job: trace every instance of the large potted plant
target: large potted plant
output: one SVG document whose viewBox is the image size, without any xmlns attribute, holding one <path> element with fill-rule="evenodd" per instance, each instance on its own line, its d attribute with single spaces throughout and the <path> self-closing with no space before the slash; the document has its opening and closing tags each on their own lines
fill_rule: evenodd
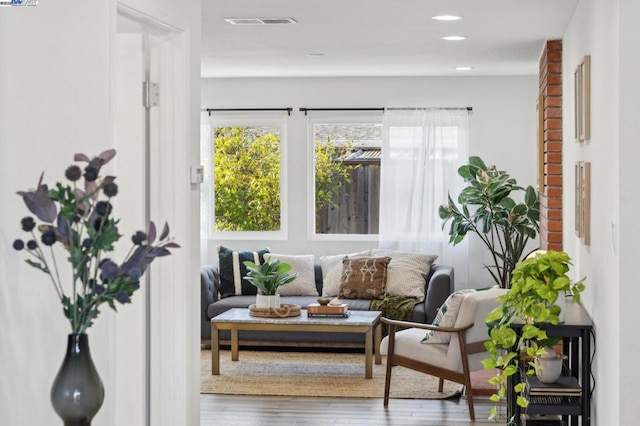
<svg viewBox="0 0 640 426">
<path fill-rule="evenodd" d="M 489 327 L 490 340 L 485 344 L 490 356 L 482 361 L 485 369 L 495 370 L 497 374 L 488 381 L 497 387 L 496 393 L 491 396 L 491 400 L 498 403 L 506 398 L 507 392 L 506 386 L 508 377 L 514 375 L 520 367 L 526 376 L 536 374 L 535 359 L 546 354 L 549 345 L 553 343 L 544 330 L 540 329 L 536 324 L 547 322 L 555 325 L 559 323 L 561 308 L 557 302 L 559 297 L 564 297 L 564 293 L 572 294 L 572 302 L 579 303 L 581 294 L 584 289 L 584 278 L 574 283 L 568 275 L 572 261 L 566 252 L 550 251 L 540 251 L 523 261 L 517 263 L 513 272 L 511 286 L 507 293 L 497 298 L 500 305 L 487 315 L 486 320 Z M 525 409 L 529 405 L 525 393 L 526 385 L 525 380 L 515 384 L 514 390 L 518 394 L 516 403 Z M 512 326 L 515 320 L 523 322 L 521 332 L 517 333 Z M 497 415 L 497 406 L 491 410 L 491 419 Z"/>
<path fill-rule="evenodd" d="M 260 290 L 261 294 L 256 294 L 256 308 L 280 308 L 280 298 L 277 292 L 278 288 L 291 282 L 297 278 L 298 273 L 289 273 L 292 268 L 290 264 L 276 260 L 266 260 L 260 266 L 250 261 L 243 261 L 248 270 L 246 278 L 249 282 Z"/>
<path fill-rule="evenodd" d="M 458 205 L 448 195 L 448 203 L 440 206 L 439 217 L 444 220 L 443 227 L 451 220 L 449 231 L 450 243 L 455 245 L 463 241 L 468 233 L 475 233 L 491 252 L 492 264 L 485 266 L 497 284 L 504 288 L 509 288 L 512 272 L 517 262 L 524 258 L 523 254 L 529 240 L 536 237 L 539 227 L 539 204 L 536 190 L 531 186 L 524 188 L 518 186 L 516 180 L 510 177 L 507 172 L 499 170 L 494 166 L 487 166 L 481 158 L 472 156 L 466 165 L 459 167 L 458 173 L 468 185 L 458 196 Z M 512 196 L 519 192 L 523 192 L 523 200 L 517 203 Z"/>
</svg>

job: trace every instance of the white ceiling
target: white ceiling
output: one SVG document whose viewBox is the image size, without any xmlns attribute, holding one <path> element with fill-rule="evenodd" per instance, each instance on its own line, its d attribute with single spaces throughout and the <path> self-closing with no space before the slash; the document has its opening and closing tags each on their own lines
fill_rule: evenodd
<svg viewBox="0 0 640 426">
<path fill-rule="evenodd" d="M 561 38 L 579 0 L 202 0 L 202 77 L 292 77 L 315 76 L 432 76 L 455 75 L 537 75 L 539 57 L 545 40 Z M 266 25 L 240 26 L 227 24 L 223 18 L 276 18 L 291 17 L 299 23 L 292 25 Z M 455 14 L 465 17 L 460 22 L 435 22 L 431 17 L 440 14 Z M 453 34 L 469 37 L 466 41 L 450 42 L 440 40 L 441 36 Z M 456 71 L 455 66 L 474 66 L 472 71 Z M 325 56 L 309 56 L 318 52 Z"/>
</svg>

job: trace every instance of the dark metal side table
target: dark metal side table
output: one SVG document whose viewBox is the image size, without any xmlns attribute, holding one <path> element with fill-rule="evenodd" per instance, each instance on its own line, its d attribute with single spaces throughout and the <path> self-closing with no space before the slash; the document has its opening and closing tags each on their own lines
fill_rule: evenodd
<svg viewBox="0 0 640 426">
<path fill-rule="evenodd" d="M 563 341 L 563 352 L 567 357 L 562 374 L 575 377 L 582 388 L 581 396 L 559 396 L 552 398 L 529 396 L 529 405 L 525 413 L 529 415 L 561 415 L 566 425 L 578 426 L 579 418 L 582 418 L 582 426 L 590 426 L 591 406 L 591 340 L 593 333 L 593 322 L 585 310 L 581 305 L 572 303 L 568 298 L 565 308 L 565 321 L 557 325 L 547 324 L 535 324 L 539 328 L 544 329 L 549 337 L 561 337 Z M 508 377 L 507 416 L 508 420 L 513 417 L 517 426 L 522 424 L 521 416 L 525 410 L 516 404 L 516 395 L 513 389 L 515 383 L 520 382 L 521 378 L 520 373 Z M 523 324 L 513 324 L 512 326 L 517 332 L 521 330 Z"/>
</svg>

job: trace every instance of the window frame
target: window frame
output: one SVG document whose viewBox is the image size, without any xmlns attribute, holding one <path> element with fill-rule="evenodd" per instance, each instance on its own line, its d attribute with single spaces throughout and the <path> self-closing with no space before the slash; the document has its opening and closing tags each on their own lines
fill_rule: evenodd
<svg viewBox="0 0 640 426">
<path fill-rule="evenodd" d="M 237 113 L 217 112 L 203 120 L 201 142 L 201 159 L 204 170 L 204 177 L 201 192 L 201 231 L 206 234 L 208 239 L 243 240 L 287 240 L 288 232 L 287 167 L 287 117 L 281 113 L 265 112 L 247 112 Z M 235 127 L 241 127 L 278 127 L 280 131 L 280 229 L 275 231 L 213 231 L 215 215 L 214 154 L 214 128 L 219 127 Z M 204 202 L 206 205 L 206 215 L 202 211 Z"/>
<path fill-rule="evenodd" d="M 367 242 L 378 241 L 380 234 L 320 234 L 316 233 L 316 224 L 315 205 L 316 201 L 315 186 L 315 144 L 314 125 L 324 123 L 346 124 L 350 123 L 377 124 L 383 125 L 383 114 L 381 110 L 378 114 L 370 111 L 355 111 L 328 111 L 314 112 L 307 116 L 307 143 L 309 155 L 308 156 L 308 197 L 307 236 L 310 241 L 360 241 Z"/>
</svg>

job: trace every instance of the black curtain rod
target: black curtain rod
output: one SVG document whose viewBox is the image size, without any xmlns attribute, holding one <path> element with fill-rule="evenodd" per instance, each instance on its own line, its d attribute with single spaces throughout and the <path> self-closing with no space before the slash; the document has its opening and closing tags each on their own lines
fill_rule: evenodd
<svg viewBox="0 0 640 426">
<path fill-rule="evenodd" d="M 293 109 L 289 107 L 290 108 L 246 108 L 224 109 L 214 109 L 210 108 L 204 109 L 210 116 L 212 112 L 233 112 L 256 111 L 286 111 L 288 114 L 290 116 Z"/>
<path fill-rule="evenodd" d="M 384 112 L 386 110 L 426 110 L 430 109 L 439 110 L 466 110 L 470 112 L 474 111 L 472 107 L 445 107 L 441 108 L 437 107 L 429 108 L 424 107 L 406 108 L 305 108 L 301 107 L 298 111 L 304 112 L 306 116 L 308 111 L 380 111 Z"/>
<path fill-rule="evenodd" d="M 304 112 L 306 116 L 308 111 L 380 111 L 384 112 L 384 108 L 304 108 L 303 107 L 299 108 L 299 112 Z"/>
<path fill-rule="evenodd" d="M 404 107 L 406 108 L 385 108 L 388 110 L 431 110 L 429 109 L 438 110 L 467 110 L 468 112 L 472 112 L 474 108 L 470 107 L 422 107 L 408 108 Z"/>
</svg>

